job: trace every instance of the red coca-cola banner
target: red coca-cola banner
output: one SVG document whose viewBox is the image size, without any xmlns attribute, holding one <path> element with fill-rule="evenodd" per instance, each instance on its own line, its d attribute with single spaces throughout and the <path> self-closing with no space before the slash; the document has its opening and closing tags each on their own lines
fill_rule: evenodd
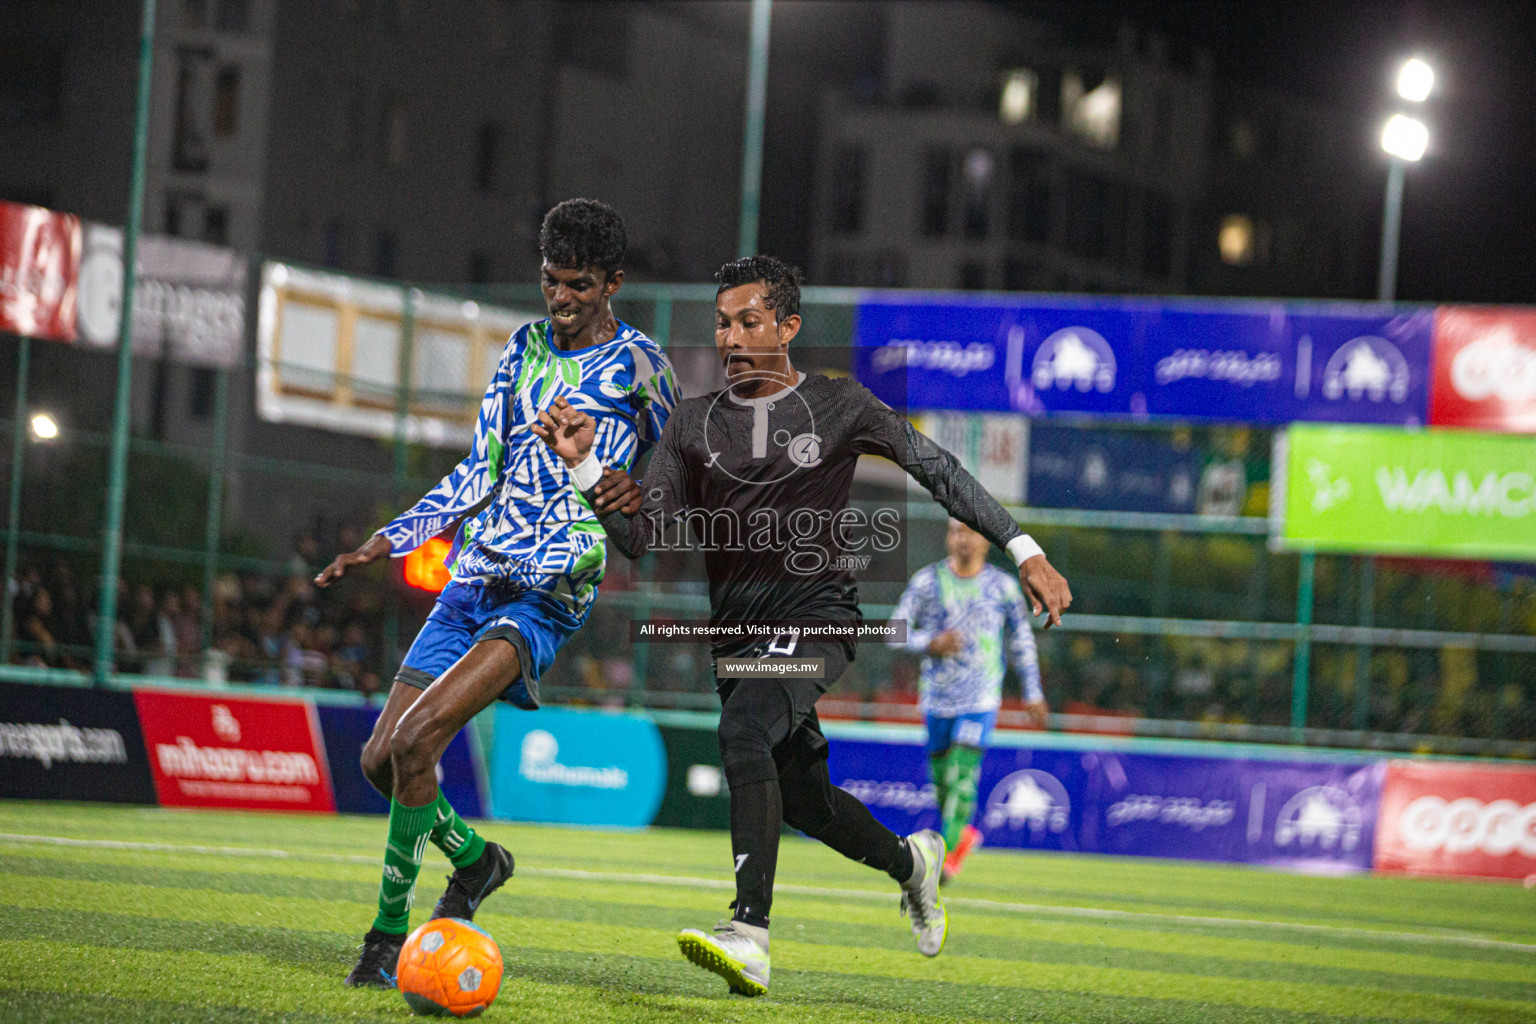
<svg viewBox="0 0 1536 1024">
<path fill-rule="evenodd" d="M 1430 404 L 1430 424 L 1512 433 L 1536 433 L 1536 310 L 1492 307 L 1442 307 L 1437 311 Z"/>
<path fill-rule="evenodd" d="M 81 225 L 77 217 L 37 207 L 0 201 L 0 331 L 59 341 L 73 341 L 76 336 L 76 290 L 82 243 Z"/>
<path fill-rule="evenodd" d="M 1438 761 L 1397 761 L 1389 762 L 1377 822 L 1374 866 L 1377 871 L 1491 877 L 1524 878 L 1536 875 L 1536 769 Z"/>
<path fill-rule="evenodd" d="M 251 699 L 138 689 L 134 695 L 159 803 L 164 806 L 281 810 L 333 811 L 335 807 L 323 744 L 312 707 L 304 701 Z"/>
</svg>

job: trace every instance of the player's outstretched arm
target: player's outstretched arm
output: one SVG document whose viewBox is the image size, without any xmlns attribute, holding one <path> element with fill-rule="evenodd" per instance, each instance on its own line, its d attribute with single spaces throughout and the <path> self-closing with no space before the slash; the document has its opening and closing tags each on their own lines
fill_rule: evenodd
<svg viewBox="0 0 1536 1024">
<path fill-rule="evenodd" d="M 880 401 L 866 388 L 857 386 L 849 401 L 862 404 L 852 442 L 855 452 L 881 455 L 899 464 L 952 515 L 1010 553 L 1019 568 L 1019 581 L 1036 615 L 1047 614 L 1046 628 L 1060 624 L 1060 615 L 1071 605 L 1071 592 L 1064 578 L 1051 566 L 1039 548 L 1002 507 L 949 452 L 915 429 L 910 422 Z"/>
<path fill-rule="evenodd" d="M 388 539 L 381 534 L 375 534 L 355 551 L 339 555 L 314 578 L 314 583 L 318 586 L 324 588 L 345 575 L 347 569 L 364 565 L 391 554 L 391 545 Z"/>
</svg>

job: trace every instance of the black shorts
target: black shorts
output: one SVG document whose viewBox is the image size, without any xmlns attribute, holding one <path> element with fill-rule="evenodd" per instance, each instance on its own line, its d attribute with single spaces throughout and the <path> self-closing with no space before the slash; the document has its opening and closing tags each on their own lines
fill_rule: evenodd
<svg viewBox="0 0 1536 1024">
<path fill-rule="evenodd" d="M 815 706 L 818 700 L 846 669 L 851 659 L 851 645 L 834 642 L 812 642 L 797 645 L 790 654 L 763 654 L 758 657 L 821 658 L 824 669 L 822 678 L 756 676 L 719 678 L 718 672 L 716 688 L 723 709 L 739 687 L 774 688 L 783 693 L 791 708 L 791 720 L 784 724 L 784 731 L 772 737 L 774 759 L 781 772 L 795 765 L 827 760 L 828 743 L 821 729 Z M 740 708 L 742 713 L 756 714 L 765 706 L 784 707 L 777 700 L 751 693 L 752 699 Z"/>
</svg>

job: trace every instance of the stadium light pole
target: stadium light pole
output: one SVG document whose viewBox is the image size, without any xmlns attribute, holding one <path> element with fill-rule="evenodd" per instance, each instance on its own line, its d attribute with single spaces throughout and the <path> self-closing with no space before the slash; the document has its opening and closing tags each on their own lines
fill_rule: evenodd
<svg viewBox="0 0 1536 1024">
<path fill-rule="evenodd" d="M 750 44 L 746 96 L 746 113 L 741 186 L 738 256 L 747 257 L 756 254 L 758 239 L 766 95 L 771 17 L 771 0 L 752 0 Z"/>
<path fill-rule="evenodd" d="M 156 0 L 143 0 L 135 121 L 128 211 L 123 240 L 123 278 L 118 345 L 118 367 L 108 485 L 107 489 L 93 679 L 97 686 L 105 686 L 113 666 L 113 647 L 122 540 L 122 522 L 125 497 L 131 387 L 133 304 L 136 281 L 136 252 L 141 228 L 150 99 L 152 79 Z"/>
<path fill-rule="evenodd" d="M 1378 283 L 1378 300 L 1385 302 L 1393 301 L 1395 297 L 1405 170 L 1408 164 L 1421 160 L 1428 146 L 1428 130 L 1421 121 L 1398 112 L 1385 123 L 1381 138 L 1381 147 L 1390 157 L 1385 202 Z M 1420 58 L 1414 57 L 1404 62 L 1397 73 L 1396 90 L 1400 98 L 1412 103 L 1422 103 L 1431 93 L 1435 77 L 1432 68 Z"/>
</svg>

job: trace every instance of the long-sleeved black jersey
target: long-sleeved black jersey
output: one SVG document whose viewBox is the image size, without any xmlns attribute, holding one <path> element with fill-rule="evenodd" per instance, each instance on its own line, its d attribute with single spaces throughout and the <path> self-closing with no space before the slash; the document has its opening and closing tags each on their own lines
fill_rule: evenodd
<svg viewBox="0 0 1536 1024">
<path fill-rule="evenodd" d="M 848 506 L 856 459 L 863 454 L 881 455 L 899 464 L 957 518 L 1002 547 L 1021 532 L 1016 522 L 953 457 L 854 380 L 802 374 L 796 387 L 760 399 L 742 400 L 725 390 L 679 403 L 662 433 L 643 479 L 644 506 L 631 517 L 615 511 L 599 518 L 612 543 L 627 557 L 636 558 L 653 548 L 704 549 L 713 622 L 777 621 L 858 621 L 858 594 L 847 556 L 899 539 L 897 514 L 891 509 L 887 520 Z M 752 644 L 730 641 L 714 644 L 715 656 L 741 656 Z"/>
</svg>

